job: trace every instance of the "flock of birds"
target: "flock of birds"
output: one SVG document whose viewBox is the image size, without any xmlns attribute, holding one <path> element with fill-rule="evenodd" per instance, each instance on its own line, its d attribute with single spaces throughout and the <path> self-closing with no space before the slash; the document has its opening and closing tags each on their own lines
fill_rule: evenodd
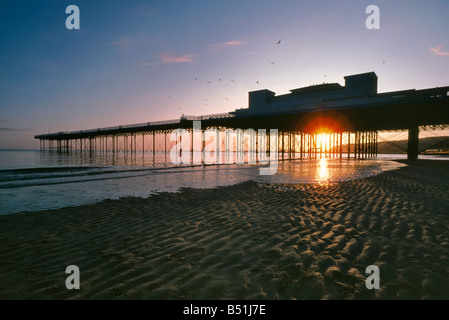
<svg viewBox="0 0 449 320">
<path fill-rule="evenodd" d="M 282 40 L 283 39 L 278 39 L 280 40 L 276 42 L 276 45 L 280 45 Z M 202 100 L 206 102 L 205 105 L 205 106 L 209 106 L 208 105 L 207 103 L 208 99 L 204 99 Z M 256 79 L 256 84 L 258 85 L 261 83 L 257 80 Z M 275 61 L 273 61 L 272 60 L 271 65 L 274 65 L 275 63 Z M 230 82 L 235 83 L 235 80 L 231 79 Z M 208 85 L 209 84 L 213 83 L 211 81 L 207 81 Z M 170 99 L 172 99 L 174 98 L 170 96 L 166 96 Z M 223 80 L 220 78 L 217 80 L 220 82 Z M 198 81 L 198 79 L 199 78 L 195 77 L 195 81 Z M 226 101 L 231 101 L 227 98 L 225 98 Z M 327 74 L 326 74 L 322 76 L 325 77 L 327 77 Z M 179 107 L 176 109 L 180 110 L 181 108 Z M 384 59 L 383 64 L 385 64 L 385 60 Z"/>
<path fill-rule="evenodd" d="M 282 40 L 281 38 L 280 40 L 276 42 L 276 45 L 280 45 Z M 167 96 L 168 99 L 173 99 L 173 97 L 171 96 Z M 235 83 L 235 80 L 231 79 L 230 82 Z M 256 79 L 256 84 L 260 84 L 261 83 L 257 80 Z M 213 83 L 211 81 L 207 81 L 208 85 L 209 84 Z M 220 78 L 219 77 L 218 82 L 220 82 L 223 80 Z M 225 97 L 226 102 L 227 101 L 231 101 L 229 99 Z M 276 63 L 274 61 L 270 63 L 273 65 Z M 198 81 L 198 79 L 195 75 L 195 81 Z M 209 101 L 207 100 L 209 99 L 204 99 L 205 102 Z M 180 110 L 181 108 L 179 107 L 176 109 Z M 209 106 L 207 105 L 209 104 L 205 103 L 206 106 Z"/>
</svg>

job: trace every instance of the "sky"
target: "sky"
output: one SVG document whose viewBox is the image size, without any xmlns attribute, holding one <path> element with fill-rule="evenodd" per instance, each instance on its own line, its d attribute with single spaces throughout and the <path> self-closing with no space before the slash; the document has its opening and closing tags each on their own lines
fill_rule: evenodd
<svg viewBox="0 0 449 320">
<path fill-rule="evenodd" d="M 163 1 L 43 0 L 16 1 L 0 0 L 0 149 L 36 149 L 40 145 L 33 135 L 51 132 L 70 131 L 162 120 L 178 119 L 182 115 L 202 115 L 226 112 L 248 107 L 248 91 L 268 89 L 279 95 L 293 89 L 325 82 L 345 84 L 343 76 L 373 71 L 378 75 L 378 92 L 449 86 L 449 0 L 416 1 L 412 0 L 367 1 L 359 0 L 306 1 L 298 0 L 222 0 Z M 75 4 L 80 10 L 80 29 L 66 29 L 66 19 L 72 14 L 65 9 Z M 370 14 L 365 12 L 368 5 L 377 5 L 379 9 L 379 29 L 368 29 L 365 23 Z"/>
</svg>

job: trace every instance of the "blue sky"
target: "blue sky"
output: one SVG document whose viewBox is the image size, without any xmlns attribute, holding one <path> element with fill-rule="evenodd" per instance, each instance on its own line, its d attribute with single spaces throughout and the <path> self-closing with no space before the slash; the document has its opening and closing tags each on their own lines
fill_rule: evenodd
<svg viewBox="0 0 449 320">
<path fill-rule="evenodd" d="M 0 7 L 0 148 L 36 148 L 40 144 L 32 138 L 39 133 L 76 130 L 179 118 L 180 114 L 195 115 L 226 112 L 247 106 L 248 91 L 268 89 L 282 95 L 292 89 L 322 82 L 338 82 L 344 86 L 344 75 L 373 71 L 379 76 L 379 92 L 449 85 L 449 0 L 415 1 L 382 1 L 340 0 L 330 1 L 272 0 L 118 1 L 55 1 L 17 1 L 1 0 Z M 366 7 L 373 4 L 380 8 L 380 30 L 369 30 L 365 27 Z M 80 30 L 67 30 L 65 8 L 76 4 L 80 10 Z"/>
</svg>

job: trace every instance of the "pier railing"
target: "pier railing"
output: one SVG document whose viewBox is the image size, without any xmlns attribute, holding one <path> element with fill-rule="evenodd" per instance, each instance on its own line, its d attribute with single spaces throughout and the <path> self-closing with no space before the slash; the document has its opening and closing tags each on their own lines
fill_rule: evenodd
<svg viewBox="0 0 449 320">
<path fill-rule="evenodd" d="M 213 114 L 198 116 L 187 116 L 183 115 L 181 118 L 181 120 L 193 121 L 197 121 L 213 119 L 223 119 L 228 118 L 235 117 L 235 115 L 230 113 L 219 113 L 217 114 Z"/>
<path fill-rule="evenodd" d="M 146 122 L 134 124 L 122 125 L 107 127 L 92 129 L 73 131 L 63 131 L 55 133 L 49 133 L 40 135 L 36 135 L 35 138 L 49 138 L 60 137 L 66 135 L 94 134 L 102 132 L 107 132 L 123 130 L 128 130 L 144 128 L 150 128 L 156 126 L 172 125 L 179 124 L 183 121 L 198 121 L 214 119 L 223 119 L 228 118 L 235 117 L 235 115 L 228 113 L 216 113 L 218 114 L 213 114 L 198 116 L 187 116 L 183 115 L 178 119 L 166 120 L 160 121 Z"/>
</svg>

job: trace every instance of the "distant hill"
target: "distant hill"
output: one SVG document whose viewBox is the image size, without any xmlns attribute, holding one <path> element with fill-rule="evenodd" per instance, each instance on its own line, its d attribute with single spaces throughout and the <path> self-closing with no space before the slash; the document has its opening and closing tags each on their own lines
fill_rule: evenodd
<svg viewBox="0 0 449 320">
<path fill-rule="evenodd" d="M 393 140 L 389 141 L 378 141 L 378 154 L 403 154 L 407 153 L 408 140 Z M 449 148 L 449 136 L 442 136 L 438 137 L 434 137 L 422 138 L 419 141 L 419 151 L 422 152 L 427 149 L 440 148 Z M 352 140 L 351 147 L 351 152 L 354 152 L 354 145 Z M 346 144 L 342 149 L 346 150 Z"/>
<path fill-rule="evenodd" d="M 386 142 L 380 141 L 378 143 L 378 154 L 397 154 L 406 153 L 408 141 L 406 140 L 399 140 L 395 141 L 390 141 Z M 444 136 L 442 137 L 435 137 L 423 138 L 419 139 L 419 148 L 420 152 L 430 148 L 449 148 L 449 136 Z"/>
</svg>

